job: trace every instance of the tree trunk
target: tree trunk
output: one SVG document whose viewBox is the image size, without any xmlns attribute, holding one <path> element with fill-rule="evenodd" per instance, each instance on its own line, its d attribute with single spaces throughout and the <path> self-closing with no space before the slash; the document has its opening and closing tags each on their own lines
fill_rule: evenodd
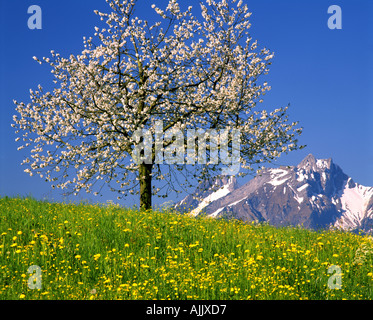
<svg viewBox="0 0 373 320">
<path fill-rule="evenodd" d="M 139 172 L 140 186 L 140 210 L 148 210 L 152 208 L 152 175 L 151 177 L 152 169 L 152 164 L 148 164 L 142 163 L 144 164 L 140 164 Z"/>
</svg>

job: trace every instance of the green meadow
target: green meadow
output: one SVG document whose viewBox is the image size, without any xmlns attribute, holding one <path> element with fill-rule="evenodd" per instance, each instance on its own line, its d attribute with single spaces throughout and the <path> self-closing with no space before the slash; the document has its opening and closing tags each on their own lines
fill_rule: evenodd
<svg viewBox="0 0 373 320">
<path fill-rule="evenodd" d="M 299 228 L 277 228 L 262 224 L 249 224 L 234 220 L 214 219 L 206 217 L 196 218 L 171 212 L 149 211 L 143 212 L 114 205 L 63 204 L 28 199 L 2 197 L 0 201 L 0 299 L 196 299 L 373 299 L 373 242 L 370 237 L 339 231 L 312 231 Z M 39 273 L 32 273 L 30 266 L 35 266 Z"/>
</svg>

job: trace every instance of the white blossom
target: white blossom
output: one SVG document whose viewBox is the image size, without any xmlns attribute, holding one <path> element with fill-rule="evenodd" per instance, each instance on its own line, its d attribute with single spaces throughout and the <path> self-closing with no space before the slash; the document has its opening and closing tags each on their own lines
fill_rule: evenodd
<svg viewBox="0 0 373 320">
<path fill-rule="evenodd" d="M 55 86 L 49 93 L 39 86 L 37 90 L 30 90 L 31 103 L 16 102 L 18 115 L 13 118 L 17 134 L 22 132 L 24 144 L 17 149 L 30 148 L 31 160 L 22 162 L 29 167 L 24 171 L 32 175 L 33 171 L 49 181 L 60 181 L 55 187 L 63 189 L 72 188 L 73 192 L 95 188 L 100 189 L 97 183 L 108 184 L 112 190 L 124 195 L 138 191 L 139 179 L 139 165 L 134 162 L 131 156 L 134 145 L 132 134 L 139 129 L 150 129 L 156 119 L 163 120 L 165 129 L 176 128 L 211 128 L 222 130 L 231 127 L 241 131 L 241 166 L 248 172 L 254 165 L 274 160 L 281 154 L 298 148 L 296 137 L 301 132 L 296 123 L 288 123 L 287 108 L 279 108 L 274 112 L 259 112 L 255 108 L 262 100 L 262 96 L 271 89 L 267 82 L 260 83 L 260 77 L 268 73 L 273 54 L 266 49 L 258 50 L 258 43 L 251 38 L 249 32 L 250 27 L 248 6 L 241 1 L 207 0 L 200 4 L 202 18 L 198 20 L 192 13 L 192 7 L 182 11 L 177 0 L 170 0 L 164 9 L 150 5 L 158 15 L 155 23 L 134 16 L 135 0 L 107 0 L 112 10 L 108 14 L 94 10 L 99 18 L 106 21 L 106 28 L 94 27 L 95 37 L 83 37 L 84 49 L 80 54 L 65 58 L 51 50 L 51 57 L 40 60 L 34 57 L 37 62 L 50 64 Z M 174 169 L 180 169 L 176 164 L 160 168 L 153 166 L 151 177 L 165 181 L 165 193 L 173 185 Z M 216 170 L 217 166 L 196 165 L 191 172 L 197 179 L 203 179 L 210 170 Z"/>
</svg>

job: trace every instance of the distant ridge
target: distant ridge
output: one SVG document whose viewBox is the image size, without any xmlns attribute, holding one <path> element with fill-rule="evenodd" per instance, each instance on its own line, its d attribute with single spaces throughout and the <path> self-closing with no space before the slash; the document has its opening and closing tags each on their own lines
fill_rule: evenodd
<svg viewBox="0 0 373 320">
<path fill-rule="evenodd" d="M 353 181 L 351 177 L 347 176 L 338 165 L 334 163 L 332 159 L 317 159 L 310 153 L 296 166 L 265 169 L 262 173 L 242 186 L 238 186 L 236 179 L 233 177 L 207 181 L 197 187 L 196 191 L 193 195 L 189 195 L 176 205 L 176 209 L 190 212 L 195 216 L 204 213 L 212 217 L 236 218 L 246 221 L 265 221 L 272 225 L 279 226 L 294 226 L 301 225 L 306 228 L 315 229 L 335 227 L 350 230 L 362 230 L 366 232 L 373 232 L 373 187 L 363 186 Z"/>
</svg>

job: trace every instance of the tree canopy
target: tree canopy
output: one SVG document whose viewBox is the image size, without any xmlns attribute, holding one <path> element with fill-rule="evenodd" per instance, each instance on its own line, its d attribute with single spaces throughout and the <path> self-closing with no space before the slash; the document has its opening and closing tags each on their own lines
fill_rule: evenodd
<svg viewBox="0 0 373 320">
<path fill-rule="evenodd" d="M 240 174 L 246 174 L 256 165 L 276 160 L 282 153 L 299 149 L 297 137 L 301 132 L 296 122 L 288 122 L 287 105 L 270 112 L 257 107 L 271 87 L 258 78 L 267 74 L 274 55 L 267 48 L 259 49 L 257 41 L 250 36 L 250 13 L 246 4 L 239 0 L 204 1 L 199 4 L 201 15 L 199 19 L 193 14 L 191 6 L 182 11 L 177 0 L 170 0 L 164 9 L 151 5 L 158 17 L 154 23 L 136 15 L 143 3 L 132 0 L 108 0 L 110 13 L 94 11 L 105 23 L 104 27 L 95 27 L 94 37 L 84 38 L 84 50 L 79 54 L 65 58 L 52 50 L 50 57 L 34 60 L 50 65 L 54 78 L 54 90 L 47 91 L 39 85 L 37 90 L 30 90 L 31 103 L 15 102 L 17 113 L 13 125 L 25 143 L 18 148 L 31 147 L 30 156 L 23 161 L 30 175 L 36 173 L 57 187 L 76 193 L 83 189 L 98 194 L 102 185 L 107 185 L 121 197 L 129 193 L 140 192 L 140 206 L 146 209 L 151 207 L 151 194 L 167 195 L 169 191 L 177 191 L 178 169 L 188 181 L 188 174 L 200 181 L 208 175 L 221 169 L 224 164 L 216 162 L 216 149 L 212 154 L 211 143 L 206 149 L 208 159 L 204 163 L 195 152 L 195 162 L 157 163 L 156 146 L 161 154 L 173 147 L 177 137 L 175 133 L 204 129 L 210 137 L 213 132 L 218 134 L 217 142 L 228 139 L 224 149 L 219 147 L 220 157 L 234 151 L 234 142 L 239 138 L 239 154 Z M 133 152 L 145 139 L 137 134 L 145 131 L 151 134 L 150 161 L 134 161 Z M 163 180 L 162 188 L 154 188 L 152 179 Z M 187 134 L 177 141 L 188 147 Z M 162 133 L 157 138 L 156 125 L 162 123 Z"/>
</svg>

